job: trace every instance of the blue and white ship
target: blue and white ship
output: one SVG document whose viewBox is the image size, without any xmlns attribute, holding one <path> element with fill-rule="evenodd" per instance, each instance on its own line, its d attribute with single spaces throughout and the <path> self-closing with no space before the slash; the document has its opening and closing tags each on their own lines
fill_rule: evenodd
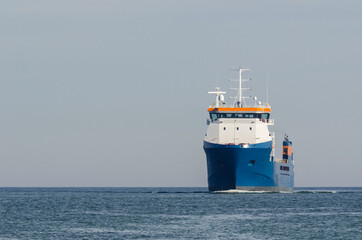
<svg viewBox="0 0 362 240">
<path fill-rule="evenodd" d="M 251 69 L 246 69 L 238 68 L 239 73 L 238 88 L 232 89 L 238 91 L 233 104 L 229 106 L 225 106 L 224 93 L 218 88 L 208 94 L 216 94 L 216 100 L 214 104 L 208 108 L 210 118 L 207 122 L 208 126 L 204 141 L 204 149 L 207 157 L 208 187 L 210 191 L 232 190 L 233 189 L 251 191 L 270 191 L 277 192 L 292 191 L 294 186 L 294 165 L 292 149 L 292 143 L 285 134 L 283 145 L 283 155 L 282 159 L 275 159 L 275 134 L 269 131 L 268 127 L 274 125 L 274 120 L 270 118 L 271 108 L 268 103 L 262 104 L 255 96 L 253 104 L 247 105 L 246 99 L 243 95 L 243 90 L 250 89 L 242 87 L 244 81 L 248 81 L 251 79 L 242 79 L 242 73 Z"/>
</svg>

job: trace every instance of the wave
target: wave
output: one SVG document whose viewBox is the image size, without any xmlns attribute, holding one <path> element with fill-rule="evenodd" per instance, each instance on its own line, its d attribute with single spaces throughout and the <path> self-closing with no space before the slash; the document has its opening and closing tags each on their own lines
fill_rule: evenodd
<svg viewBox="0 0 362 240">
<path fill-rule="evenodd" d="M 84 193 L 101 192 L 107 194 L 206 194 L 210 192 L 207 187 L 128 187 L 130 188 L 124 187 L 76 187 L 54 188 L 0 188 L 0 192 L 13 192 L 17 193 L 22 192 L 35 192 L 44 193 L 48 192 L 63 193 Z M 296 193 L 300 194 L 315 193 L 325 193 L 334 194 L 336 193 L 341 194 L 362 193 L 362 187 L 296 187 L 293 192 L 284 192 L 282 191 L 278 193 Z M 252 193 L 277 193 L 270 191 L 259 191 L 237 190 L 223 190 L 221 191 L 215 191 L 210 193 L 239 194 Z"/>
<path fill-rule="evenodd" d="M 293 191 L 293 193 L 303 194 L 306 193 L 330 193 L 334 194 L 338 192 L 336 191 L 334 191 L 330 190 L 332 191 L 318 190 L 302 190 L 300 191 Z"/>
<path fill-rule="evenodd" d="M 298 194 L 312 194 L 316 193 L 323 194 L 330 194 L 343 193 L 333 190 L 329 191 L 323 190 L 305 190 L 289 192 L 290 191 L 281 191 L 277 192 L 273 191 L 258 191 L 244 190 L 230 189 L 232 190 L 227 190 L 213 191 L 210 193 L 215 194 L 268 194 L 272 193 L 291 194 L 295 193 Z"/>
<path fill-rule="evenodd" d="M 213 191 L 210 193 L 219 194 L 253 194 L 270 193 L 274 193 L 276 192 L 268 191 L 257 191 L 243 190 L 231 189 L 229 190 L 223 190 L 217 191 Z"/>
</svg>

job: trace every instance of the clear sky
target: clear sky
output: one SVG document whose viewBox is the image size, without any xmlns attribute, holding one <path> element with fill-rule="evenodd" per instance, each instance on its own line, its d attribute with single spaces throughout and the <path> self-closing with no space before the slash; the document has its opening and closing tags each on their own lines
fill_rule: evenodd
<svg viewBox="0 0 362 240">
<path fill-rule="evenodd" d="M 0 6 L 0 186 L 112 186 L 116 187 L 155 186 L 207 186 L 206 161 L 202 146 L 203 137 L 206 129 L 207 107 L 214 99 L 206 93 L 218 85 L 227 91 L 228 81 L 234 74 L 227 69 L 234 66 L 247 66 L 254 70 L 248 73 L 252 80 L 253 95 L 265 102 L 267 77 L 269 80 L 269 99 L 276 125 L 273 129 L 281 143 L 284 132 L 288 134 L 293 143 L 296 166 L 295 186 L 362 186 L 361 128 L 362 46 L 362 1 L 179 1 L 57 0 L 53 1 L 43 0 L 25 1 L 2 0 Z M 281 155 L 280 143 L 275 150 Z"/>
</svg>

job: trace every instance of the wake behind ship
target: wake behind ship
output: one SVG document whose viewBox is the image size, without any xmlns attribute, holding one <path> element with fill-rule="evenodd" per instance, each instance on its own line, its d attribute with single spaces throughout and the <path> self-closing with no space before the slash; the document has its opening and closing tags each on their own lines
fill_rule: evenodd
<svg viewBox="0 0 362 240">
<path fill-rule="evenodd" d="M 253 191 L 292 191 L 294 186 L 294 165 L 292 149 L 292 143 L 285 134 L 283 145 L 283 158 L 279 160 L 275 158 L 275 134 L 269 131 L 268 127 L 274 124 L 274 120 L 270 118 L 271 108 L 268 103 L 263 104 L 254 97 L 254 104 L 246 105 L 246 99 L 243 95 L 242 83 L 251 79 L 242 79 L 242 73 L 251 69 L 245 69 L 239 68 L 239 80 L 238 78 L 239 87 L 234 89 L 238 91 L 232 106 L 225 106 L 224 93 L 218 88 L 208 94 L 216 94 L 216 100 L 212 107 L 208 108 L 209 115 L 207 132 L 204 139 L 204 149 L 207 157 L 208 187 L 210 191 L 215 191 L 235 189 Z"/>
</svg>

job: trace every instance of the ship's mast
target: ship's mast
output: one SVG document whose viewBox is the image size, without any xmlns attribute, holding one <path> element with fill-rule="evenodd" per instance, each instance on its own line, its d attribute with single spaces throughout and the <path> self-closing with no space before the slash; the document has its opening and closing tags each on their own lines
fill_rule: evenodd
<svg viewBox="0 0 362 240">
<path fill-rule="evenodd" d="M 239 102 L 238 100 L 239 104 L 240 104 L 242 100 L 242 70 L 243 69 L 239 68 Z"/>
<path fill-rule="evenodd" d="M 245 98 L 242 93 L 243 89 L 245 89 L 252 90 L 249 88 L 242 88 L 242 82 L 245 81 L 249 81 L 252 79 L 243 79 L 242 76 L 242 72 L 248 71 L 252 69 L 248 68 L 244 68 L 238 67 L 240 68 L 232 69 L 230 70 L 235 70 L 239 71 L 239 79 L 235 81 L 238 81 L 239 83 L 239 88 L 229 88 L 233 90 L 238 90 L 238 94 L 236 98 L 235 96 L 234 106 L 235 105 L 238 107 L 242 107 L 242 103 L 243 101 L 245 106 L 246 105 Z M 231 80 L 234 81 L 236 80 Z"/>
</svg>

